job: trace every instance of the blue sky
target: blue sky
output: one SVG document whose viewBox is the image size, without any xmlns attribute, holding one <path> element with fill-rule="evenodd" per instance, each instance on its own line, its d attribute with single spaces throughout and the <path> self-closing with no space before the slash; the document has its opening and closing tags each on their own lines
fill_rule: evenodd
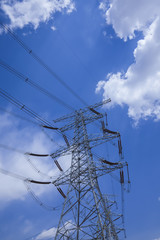
<svg viewBox="0 0 160 240">
<path fill-rule="evenodd" d="M 0 21 L 8 26 L 69 86 L 89 105 L 110 97 L 112 101 L 106 110 L 108 114 L 109 129 L 121 132 L 123 149 L 125 159 L 129 164 L 131 183 L 131 192 L 125 195 L 125 223 L 128 240 L 160 240 L 160 216 L 159 141 L 158 134 L 160 130 L 159 122 L 160 118 L 160 60 L 159 27 L 160 5 L 159 1 L 133 0 L 84 1 L 70 0 L 24 0 L 20 1 L 0 0 Z M 23 183 L 19 180 L 0 174 L 1 183 L 0 188 L 0 232 L 3 240 L 17 239 L 48 239 L 47 235 L 54 234 L 60 211 L 47 211 L 38 205 L 28 193 Z M 6 111 L 31 119 L 21 111 L 0 96 L 0 132 L 1 136 L 0 145 L 6 145 L 24 152 L 29 151 L 50 153 L 57 149 L 57 145 L 46 136 L 37 125 L 13 116 Z M 0 32 L 0 60 L 6 63 L 51 92 L 73 108 L 80 108 L 84 105 L 76 98 L 37 62 L 6 32 L 1 27 Z M 0 87 L 24 104 L 49 121 L 71 112 L 64 106 L 42 94 L 5 69 L 0 66 Z M 26 177 L 40 178 L 23 155 L 15 151 L 11 151 L 1 148 L 0 155 L 0 167 Z M 63 200 L 54 187 L 32 187 L 41 200 L 50 206 L 58 206 Z M 43 160 L 35 160 L 35 164 L 40 170 L 51 176 L 57 176 L 58 171 L 48 158 L 45 163 Z M 59 144 L 65 144 L 60 136 L 55 133 L 50 136 Z M 64 169 L 68 167 L 70 159 L 59 159 Z M 45 234 L 46 238 L 39 235 L 45 230 L 50 230 Z M 102 183 L 102 189 L 106 191 L 105 187 Z"/>
</svg>

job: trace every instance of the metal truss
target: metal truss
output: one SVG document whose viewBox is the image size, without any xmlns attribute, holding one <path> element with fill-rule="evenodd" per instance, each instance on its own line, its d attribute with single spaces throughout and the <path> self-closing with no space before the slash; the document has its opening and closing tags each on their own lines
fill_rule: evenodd
<svg viewBox="0 0 160 240">
<path fill-rule="evenodd" d="M 53 122 L 57 123 L 64 122 L 63 126 L 59 128 L 62 133 L 67 147 L 62 147 L 50 155 L 56 162 L 58 157 L 68 154 L 72 155 L 71 167 L 60 175 L 57 179 L 52 182 L 64 198 L 64 203 L 56 233 L 55 240 L 82 240 L 89 240 L 93 239 L 100 240 L 119 240 L 118 233 L 123 229 L 118 227 L 114 222 L 122 216 L 113 214 L 112 209 L 114 202 L 109 200 L 108 196 L 103 196 L 100 189 L 98 181 L 98 177 L 112 172 L 118 169 L 122 169 L 126 164 L 126 162 L 120 161 L 114 163 L 100 157 L 96 162 L 93 154 L 92 149 L 103 143 L 116 139 L 118 140 L 119 152 L 120 156 L 122 153 L 122 148 L 120 140 L 120 134 L 106 129 L 103 120 L 102 123 L 102 130 L 100 134 L 96 135 L 88 135 L 87 128 L 88 124 L 98 120 L 102 119 L 105 115 L 97 111 L 97 108 L 111 101 L 109 100 L 104 101 L 77 111 L 71 114 L 58 119 Z M 73 138 L 69 139 L 68 140 L 66 132 L 74 129 Z M 66 196 L 60 187 L 67 184 L 68 189 Z M 60 165 L 56 166 L 61 170 Z"/>
</svg>

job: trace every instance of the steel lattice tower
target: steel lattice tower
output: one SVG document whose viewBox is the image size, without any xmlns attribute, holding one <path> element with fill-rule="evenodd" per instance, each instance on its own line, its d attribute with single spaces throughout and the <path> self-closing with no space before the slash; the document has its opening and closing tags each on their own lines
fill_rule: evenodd
<svg viewBox="0 0 160 240">
<path fill-rule="evenodd" d="M 101 133 L 90 137 L 87 132 L 87 125 L 104 117 L 104 114 L 98 113 L 97 108 L 109 102 L 111 100 L 106 100 L 100 103 L 78 110 L 71 114 L 55 120 L 55 122 L 67 122 L 64 126 L 60 128 L 66 143 L 66 147 L 61 148 L 51 155 L 59 169 L 62 170 L 57 160 L 58 157 L 68 154 L 72 154 L 71 167 L 67 171 L 63 172 L 61 176 L 56 179 L 53 183 L 64 198 L 64 202 L 55 238 L 55 240 L 63 239 L 64 240 L 81 240 L 79 239 L 87 240 L 92 239 L 115 240 L 119 240 L 118 233 L 122 230 L 116 226 L 112 215 L 108 198 L 102 195 L 98 182 L 98 177 L 109 173 L 118 169 L 120 169 L 121 177 L 121 183 L 123 184 L 122 168 L 126 165 L 126 162 L 120 161 L 112 163 L 104 159 L 100 159 L 96 163 L 94 160 L 94 155 L 92 151 L 93 148 L 103 143 L 118 138 L 119 154 L 122 155 L 122 150 L 119 132 L 115 132 L 108 130 L 105 126 L 104 121 L 101 121 L 102 125 L 102 129 Z M 71 140 L 67 138 L 67 131 L 73 130 L 74 134 L 73 138 Z M 68 185 L 68 190 L 66 196 L 62 190 L 63 185 Z"/>
</svg>

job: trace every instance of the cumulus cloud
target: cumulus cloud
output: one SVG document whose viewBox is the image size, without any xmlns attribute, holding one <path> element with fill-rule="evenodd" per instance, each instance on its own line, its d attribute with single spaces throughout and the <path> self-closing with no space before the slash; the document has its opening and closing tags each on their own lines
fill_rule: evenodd
<svg viewBox="0 0 160 240">
<path fill-rule="evenodd" d="M 9 19 L 10 21 L 10 25 L 9 23 L 10 28 L 22 28 L 30 24 L 35 28 L 33 29 L 37 29 L 40 23 L 50 21 L 48 20 L 53 19 L 53 17 L 54 13 L 59 12 L 64 12 L 64 11 L 69 14 L 70 13 L 74 10 L 75 10 L 75 6 L 72 0 L 21 0 L 23 1 L 15 0 L 2 0 L 0 4 L 1 9 Z"/>
<path fill-rule="evenodd" d="M 132 1 L 118 0 L 112 0 L 108 7 L 104 1 L 100 4 L 100 8 L 105 12 L 106 22 L 112 25 L 118 37 L 122 38 L 125 42 L 129 38 L 133 38 L 135 35 L 135 31 L 142 31 L 143 34 L 143 38 L 137 42 L 137 46 L 134 51 L 134 62 L 128 68 L 126 72 L 109 73 L 105 80 L 101 81 L 97 84 L 96 93 L 103 89 L 103 94 L 104 98 L 111 97 L 112 101 L 112 106 L 117 105 L 123 106 L 124 105 L 128 105 L 128 115 L 136 121 L 138 122 L 139 118 L 147 119 L 148 117 L 152 117 L 156 120 L 160 120 L 160 94 L 159 96 L 160 88 L 160 45 L 159 41 L 160 35 L 160 20 L 159 16 L 160 10 L 160 2 L 156 0 L 152 2 L 143 0 L 139 1 L 131 0 Z"/>
<path fill-rule="evenodd" d="M 99 8 L 104 11 L 107 24 L 111 24 L 119 37 L 124 39 L 127 40 L 127 38 L 133 38 L 135 35 L 135 31 L 144 31 L 156 17 L 160 15 L 160 1 L 158 0 L 153 0 L 152 2 L 147 0 L 129 0 L 131 1 L 125 0 L 113 0 L 107 1 L 105 0 L 100 3 Z"/>
<path fill-rule="evenodd" d="M 40 153 L 42 154 L 55 152 L 56 148 L 54 144 L 48 139 L 44 133 L 37 128 L 29 126 L 22 127 L 19 121 L 9 115 L 10 114 L 4 113 L 6 114 L 0 114 L 0 131 L 1 139 L 0 143 L 1 147 L 0 156 L 0 168 L 27 178 L 43 181 L 48 180 L 52 177 L 54 179 L 60 175 L 60 172 L 57 167 L 53 164 L 53 160 L 50 158 L 45 159 L 35 158 L 30 158 L 30 160 L 33 165 L 29 164 L 25 155 L 15 151 L 8 151 L 4 146 L 9 146 L 13 149 L 18 149 L 25 153 L 26 152 Z M 27 193 L 25 186 L 23 181 L 14 178 L 10 176 L 6 176 L 0 172 L 0 193 L 1 191 L 0 198 L 1 206 L 7 204 L 13 200 L 19 199 L 20 200 L 24 200 Z M 35 194 L 39 196 L 47 192 L 56 188 L 49 188 L 37 185 L 31 187 L 37 193 Z M 59 159 L 59 162 L 62 168 L 65 170 L 70 166 L 70 156 L 66 157 L 64 162 L 64 157 Z M 40 173 L 37 172 L 40 171 Z"/>
</svg>

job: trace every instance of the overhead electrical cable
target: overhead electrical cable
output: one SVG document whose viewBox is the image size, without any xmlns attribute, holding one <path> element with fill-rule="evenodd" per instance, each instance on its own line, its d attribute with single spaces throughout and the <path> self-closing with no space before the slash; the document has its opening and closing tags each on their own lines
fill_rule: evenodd
<svg viewBox="0 0 160 240">
<path fill-rule="evenodd" d="M 82 103 L 84 104 L 82 105 L 87 105 L 87 104 L 73 89 L 60 77 L 41 59 L 33 50 L 28 47 L 26 43 L 25 43 L 15 34 L 13 30 L 12 30 L 6 25 L 1 22 L 0 21 L 0 25 L 4 28 L 3 29 L 9 33 L 11 37 L 19 43 L 19 45 L 21 45 L 25 51 L 29 54 L 44 68 L 59 82 L 76 98 Z"/>
<path fill-rule="evenodd" d="M 42 131 L 50 141 L 57 145 L 58 147 L 62 147 L 62 145 L 58 144 L 56 140 L 55 140 L 45 131 L 44 126 L 41 125 L 36 122 L 29 119 L 21 116 L 17 114 L 15 114 L 15 113 L 4 108 L 0 107 L 0 111 L 2 111 L 15 117 L 20 119 L 31 123 L 36 125 L 41 128 Z M 1 148 L 1 144 L 0 146 Z"/>
<path fill-rule="evenodd" d="M 10 177 L 16 178 L 20 180 L 25 181 L 28 179 L 20 175 L 14 173 L 1 168 L 0 169 L 0 173 L 1 173 L 5 175 L 12 176 Z"/>
<path fill-rule="evenodd" d="M 28 47 L 14 32 L 13 30 L 12 30 L 6 25 L 1 22 L 0 21 L 0 25 L 4 28 L 3 29 L 9 33 L 11 37 L 19 43 L 34 59 L 38 61 L 41 65 L 42 66 L 63 85 L 78 99 L 84 104 L 82 105 L 88 106 L 88 104 L 72 89 L 52 70 L 49 66 L 45 64 L 43 60 L 38 57 L 33 51 L 33 50 Z M 41 89 L 38 89 L 43 92 L 45 94 L 49 96 L 51 93 L 45 91 L 47 90 L 44 89 L 42 90 L 42 87 L 38 86 L 35 86 L 34 82 L 27 78 L 25 78 L 25 81 L 29 80 L 29 82 L 28 83 L 34 87 L 38 88 L 40 87 Z M 55 100 L 61 102 L 63 105 L 67 105 L 66 107 L 73 110 L 76 110 L 72 108 L 72 107 L 65 103 L 63 101 L 55 96 L 54 95 Z M 12 68 L 9 69 L 11 70 L 7 69 L 10 71 L 16 70 Z M 25 77 L 24 75 L 17 72 L 19 74 L 24 77 Z M 6 66 L 7 68 L 11 66 Z M 57 98 L 57 100 L 55 99 Z M 97 125 L 96 123 L 95 125 Z M 53 99 L 53 96 L 52 97 Z"/>
<path fill-rule="evenodd" d="M 1 87 L 0 90 L 0 96 L 4 98 L 11 103 L 30 116 L 41 123 L 41 126 L 44 127 L 49 126 L 47 127 L 55 131 L 59 134 L 64 138 L 64 134 L 62 133 L 64 132 L 61 132 L 60 128 L 55 127 L 52 123 L 38 115 L 38 114 L 31 109 L 29 108 L 25 105 L 12 96 L 4 90 Z M 68 139 L 71 139 L 70 135 L 66 134 L 68 135 L 65 135 Z"/>
<path fill-rule="evenodd" d="M 14 113 L 14 112 L 8 110 L 4 108 L 0 107 L 0 111 L 2 111 L 15 117 L 20 119 L 31 123 L 36 125 L 40 126 L 38 123 L 33 121 L 29 119 Z"/>
<path fill-rule="evenodd" d="M 36 53 L 34 53 L 32 49 L 28 48 L 30 47 L 20 39 L 19 36 L 16 35 L 15 32 L 6 25 L 4 23 L 0 22 L 0 24 L 3 28 L 3 29 L 9 33 L 11 37 L 19 43 L 19 45 L 21 45 L 27 53 L 28 53 L 42 66 L 55 78 L 69 91 L 78 99 L 79 99 L 80 102 L 84 104 L 83 105 L 87 106 L 88 104 L 67 84 L 50 68 L 47 64 L 45 64 L 43 60 L 36 55 Z M 96 123 L 95 125 L 97 125 Z"/>
<path fill-rule="evenodd" d="M 38 184 L 43 184 L 47 185 L 52 184 L 52 181 L 39 181 L 28 178 L 26 178 L 22 176 L 12 172 L 6 170 L 2 168 L 0 168 L 0 173 L 5 174 L 3 175 L 8 175 L 9 176 L 23 181 L 26 182 Z"/>
<path fill-rule="evenodd" d="M 9 94 L 4 90 L 1 87 L 0 89 L 0 96 L 1 96 L 11 103 L 16 106 L 21 110 L 28 114 L 29 115 L 33 118 L 40 122 L 43 125 L 41 126 L 46 125 L 50 127 L 55 128 L 55 132 L 56 131 L 60 134 L 62 135 L 61 131 L 55 127 L 54 126 L 53 124 L 48 121 L 44 119 L 35 112 L 16 99 Z"/>
<path fill-rule="evenodd" d="M 30 187 L 28 182 L 25 181 L 24 184 L 25 182 L 25 186 L 28 192 L 31 196 L 33 199 L 34 200 L 42 207 L 46 210 L 51 211 L 59 210 L 57 209 L 60 207 L 55 207 L 49 206 L 41 201 L 39 198 Z"/>
<path fill-rule="evenodd" d="M 45 173 L 38 169 L 36 165 L 33 162 L 30 157 L 31 156 L 46 157 L 51 155 L 49 154 L 35 154 L 21 151 L 21 150 L 15 148 L 2 144 L 0 144 L 0 148 L 2 148 L 6 150 L 13 151 L 18 153 L 24 155 L 27 161 L 30 165 L 32 168 L 33 169 L 40 175 L 44 177 L 44 176 L 49 178 L 50 179 L 54 179 L 55 181 L 55 177 L 54 176 L 50 176 L 46 173 Z"/>
<path fill-rule="evenodd" d="M 24 152 L 20 150 L 3 144 L 0 144 L 0 148 L 3 148 L 10 151 L 14 151 L 24 155 L 28 155 L 32 156 L 34 154 L 31 154 L 33 153 L 29 154 L 26 152 Z M 95 153 L 93 153 L 93 157 L 94 155 L 98 160 L 103 159 L 103 157 Z M 120 182 L 119 181 L 119 178 L 115 176 L 112 175 L 112 173 L 110 173 L 111 176 L 116 179 L 116 181 Z M 46 175 L 48 174 L 42 173 L 44 176 L 44 174 L 50 178 L 51 178 L 53 177 Z M 27 161 L 31 164 L 32 164 L 33 167 L 33 163 L 31 163 L 31 161 L 27 159 Z M 38 172 L 40 170 L 34 169 Z M 35 168 L 36 168 L 35 164 L 34 167 Z M 50 154 L 49 155 L 50 157 Z"/>
<path fill-rule="evenodd" d="M 75 109 L 66 103 L 61 99 L 54 95 L 50 92 L 44 88 L 42 87 L 34 81 L 33 81 L 29 78 L 23 74 L 19 72 L 12 67 L 8 65 L 8 64 L 1 60 L 0 61 L 0 66 L 4 68 L 8 71 L 10 72 L 34 88 L 35 88 L 42 93 L 49 97 L 53 100 L 54 100 L 63 105 L 68 109 L 74 111 Z"/>
<path fill-rule="evenodd" d="M 27 161 L 30 165 L 34 171 L 36 171 L 40 176 L 44 177 L 48 177 L 50 179 L 55 179 L 53 180 L 57 179 L 53 176 L 49 176 L 47 173 L 43 172 L 38 168 L 37 167 L 35 163 L 33 163 L 33 161 L 28 157 L 27 156 Z"/>
<path fill-rule="evenodd" d="M 11 147 L 7 145 L 3 144 L 0 143 L 0 148 L 4 148 L 3 149 L 16 152 L 26 156 L 32 156 L 36 157 L 34 156 L 39 157 L 48 157 L 51 155 L 49 154 L 38 154 L 27 152 L 25 152 L 16 148 Z"/>
<path fill-rule="evenodd" d="M 8 146 L 4 144 L 1 144 L 0 142 L 0 148 L 2 148 L 6 150 L 13 151 L 21 154 L 25 154 L 26 153 L 18 149 Z"/>
<path fill-rule="evenodd" d="M 0 169 L 0 173 L 6 175 L 20 180 L 23 181 L 26 187 L 28 192 L 30 193 L 34 200 L 36 200 L 36 201 L 39 205 L 47 210 L 53 211 L 58 210 L 59 207 L 55 207 L 49 206 L 43 203 L 36 195 L 31 189 L 28 184 L 30 183 L 41 184 L 46 184 L 44 185 L 52 184 L 52 182 L 50 181 L 44 181 L 46 182 L 31 180 L 33 179 L 26 178 L 22 176 L 6 170 L 1 168 Z"/>
</svg>

